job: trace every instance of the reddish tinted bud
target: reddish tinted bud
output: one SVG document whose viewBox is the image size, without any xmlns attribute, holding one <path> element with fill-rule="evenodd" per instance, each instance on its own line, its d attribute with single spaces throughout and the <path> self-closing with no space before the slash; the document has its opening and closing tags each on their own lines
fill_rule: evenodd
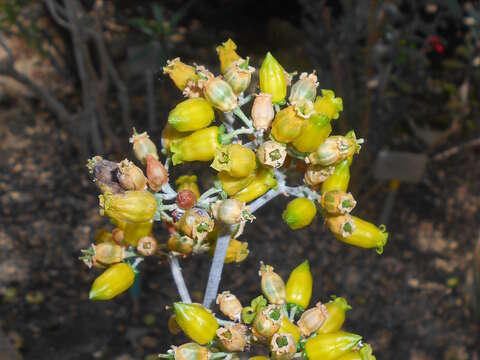
<svg viewBox="0 0 480 360">
<path fill-rule="evenodd" d="M 196 197 L 193 191 L 186 189 L 178 192 L 176 200 L 177 205 L 182 209 L 186 210 L 191 208 L 195 205 L 196 201 Z"/>
<path fill-rule="evenodd" d="M 152 155 L 148 154 L 146 157 L 147 168 L 146 170 L 147 174 L 148 184 L 151 189 L 156 192 L 160 191 L 162 187 L 168 180 L 168 173 L 163 164 L 159 161 Z"/>
</svg>

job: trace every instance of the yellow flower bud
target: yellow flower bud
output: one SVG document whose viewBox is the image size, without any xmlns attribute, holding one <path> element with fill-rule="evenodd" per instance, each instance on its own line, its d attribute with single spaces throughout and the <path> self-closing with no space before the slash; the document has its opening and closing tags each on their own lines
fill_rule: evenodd
<svg viewBox="0 0 480 360">
<path fill-rule="evenodd" d="M 140 223 L 149 221 L 153 219 L 157 208 L 157 202 L 154 195 L 147 191 L 128 191 L 121 194 L 105 194 L 99 196 L 101 210 L 100 211 L 101 215 L 106 215 L 110 217 L 128 222 Z"/>
<path fill-rule="evenodd" d="M 352 211 L 356 204 L 356 202 L 351 193 L 347 193 L 343 191 L 339 190 L 334 190 L 323 193 L 319 202 L 325 211 L 331 215 L 339 215 L 349 213 Z"/>
<path fill-rule="evenodd" d="M 204 347 L 192 342 L 193 343 L 187 343 L 182 345 L 178 347 L 173 347 L 174 351 L 174 360 L 208 360 L 210 357 L 210 353 L 208 349 Z"/>
<path fill-rule="evenodd" d="M 99 276 L 95 280 L 90 291 L 89 296 L 90 300 L 109 300 L 124 292 L 129 288 L 130 288 L 134 281 L 135 275 L 133 268 L 128 263 L 118 263 L 111 266 Z"/>
<path fill-rule="evenodd" d="M 237 97 L 229 83 L 228 83 L 220 77 L 216 77 L 208 80 L 205 84 L 203 91 L 206 99 L 213 107 L 223 112 L 230 112 L 235 109 L 238 105 Z"/>
<path fill-rule="evenodd" d="M 158 160 L 159 158 L 156 146 L 149 137 L 147 133 L 145 132 L 138 134 L 134 128 L 133 130 L 134 132 L 129 141 L 133 144 L 133 150 L 135 155 L 138 160 L 144 164 L 146 164 L 146 157 L 148 154 L 152 156 Z"/>
<path fill-rule="evenodd" d="M 307 340 L 305 344 L 305 352 L 309 360 L 334 360 L 344 355 L 354 348 L 359 342 L 363 338 L 359 335 L 341 331 L 330 333 L 331 334 L 319 334 Z"/>
<path fill-rule="evenodd" d="M 124 229 L 124 242 L 129 245 L 136 247 L 140 239 L 151 234 L 153 225 L 153 220 L 152 220 L 141 223 L 126 223 Z"/>
<path fill-rule="evenodd" d="M 284 304 L 286 299 L 286 293 L 285 284 L 281 277 L 277 273 L 273 272 L 274 268 L 268 265 L 264 265 L 262 261 L 259 272 L 259 274 L 261 277 L 261 287 L 263 293 L 270 303 L 275 304 Z"/>
<path fill-rule="evenodd" d="M 264 341 L 268 339 L 272 336 L 277 332 L 281 325 L 282 311 L 280 307 L 276 305 L 269 305 L 261 310 L 256 316 L 253 322 L 253 333 L 255 338 L 260 341 Z"/>
<path fill-rule="evenodd" d="M 304 180 L 306 184 L 313 187 L 319 184 L 324 182 L 330 178 L 330 176 L 334 174 L 335 166 L 329 166 L 313 165 L 308 165 L 304 175 Z"/>
<path fill-rule="evenodd" d="M 236 324 L 225 327 L 221 327 L 217 329 L 216 334 L 223 349 L 227 351 L 234 352 L 243 352 L 247 344 L 247 327 L 242 324 Z"/>
<path fill-rule="evenodd" d="M 253 126 L 258 130 L 262 129 L 264 130 L 268 130 L 275 116 L 274 108 L 272 102 L 272 95 L 268 93 L 261 93 L 256 95 L 251 111 L 251 117 L 253 121 Z"/>
<path fill-rule="evenodd" d="M 282 166 L 285 160 L 287 153 L 285 145 L 275 141 L 269 140 L 260 145 L 257 149 L 257 157 L 260 162 L 264 165 L 273 167 L 278 168 Z"/>
<path fill-rule="evenodd" d="M 300 340 L 301 336 L 299 328 L 290 321 L 287 316 L 283 316 L 281 326 L 279 330 L 278 331 L 279 334 L 283 334 L 287 333 L 293 336 L 293 338 L 297 344 Z"/>
<path fill-rule="evenodd" d="M 321 192 L 324 193 L 335 190 L 347 191 L 350 179 L 350 167 L 348 159 L 346 159 L 336 164 L 333 173 L 327 179 L 323 181 L 321 188 Z"/>
<path fill-rule="evenodd" d="M 239 144 L 230 144 L 217 148 L 214 160 L 210 166 L 218 171 L 225 171 L 233 177 L 238 177 L 243 178 L 252 174 L 256 167 L 256 159 L 255 154 L 251 149 Z"/>
<path fill-rule="evenodd" d="M 197 200 L 200 196 L 200 193 L 199 188 L 197 182 L 197 176 L 195 175 L 182 175 L 176 179 L 175 183 L 177 186 L 178 193 L 179 192 L 183 190 L 191 190 L 195 195 Z"/>
<path fill-rule="evenodd" d="M 283 68 L 273 56 L 270 52 L 268 52 L 261 66 L 259 73 L 260 88 L 262 93 L 268 93 L 272 95 L 272 101 L 276 104 L 283 103 L 285 99 L 287 92 L 287 79 Z"/>
<path fill-rule="evenodd" d="M 209 232 L 213 230 L 215 224 L 211 217 L 209 216 L 208 212 L 202 209 L 198 208 L 193 208 L 186 210 L 180 219 L 176 224 L 176 227 L 185 235 L 189 237 L 197 240 L 201 242 L 206 238 Z"/>
<path fill-rule="evenodd" d="M 240 57 L 235 51 L 237 47 L 233 40 L 229 39 L 221 45 L 216 48 L 217 53 L 221 64 L 221 72 L 225 74 L 227 70 L 232 63 L 240 59 Z"/>
<path fill-rule="evenodd" d="M 119 163 L 117 178 L 120 184 L 125 190 L 144 190 L 146 187 L 147 180 L 144 175 L 142 170 L 130 161 L 126 159 Z"/>
<path fill-rule="evenodd" d="M 338 119 L 340 111 L 343 111 L 343 102 L 341 97 L 335 97 L 333 90 L 321 89 L 322 96 L 317 97 L 314 104 L 315 111 L 322 114 L 326 115 L 330 120 L 334 119 Z"/>
<path fill-rule="evenodd" d="M 209 126 L 215 117 L 213 107 L 203 98 L 191 98 L 183 101 L 176 105 L 176 106 L 169 114 L 168 119 L 168 123 L 178 131 L 183 132 L 194 131 Z"/>
<path fill-rule="evenodd" d="M 219 306 L 220 311 L 232 321 L 241 321 L 241 315 L 243 308 L 240 302 L 236 296 L 232 294 L 228 291 L 224 291 L 216 297 L 216 302 Z"/>
<path fill-rule="evenodd" d="M 313 279 L 308 261 L 307 259 L 299 265 L 291 272 L 286 285 L 286 299 L 288 304 L 294 304 L 300 307 L 302 311 L 309 305 L 312 293 Z"/>
<path fill-rule="evenodd" d="M 248 186 L 255 178 L 257 174 L 257 171 L 252 172 L 249 176 L 243 178 L 233 177 L 228 173 L 224 171 L 219 172 L 217 177 L 221 184 L 222 188 L 229 197 L 237 193 L 241 190 Z"/>
<path fill-rule="evenodd" d="M 169 239 L 167 244 L 169 250 L 173 252 L 174 255 L 181 255 L 185 257 L 189 255 L 193 252 L 194 243 L 193 239 L 187 236 L 182 236 L 177 233 L 171 235 Z"/>
<path fill-rule="evenodd" d="M 363 139 L 356 139 L 355 135 L 353 132 L 348 136 L 333 136 L 329 137 L 318 147 L 316 151 L 311 153 L 306 160 L 307 160 L 311 163 L 326 166 L 335 164 L 350 157 L 354 154 L 360 152 L 360 145 L 363 141 Z"/>
<path fill-rule="evenodd" d="M 184 90 L 190 80 L 197 80 L 198 76 L 195 71 L 195 69 L 193 66 L 187 65 L 180 61 L 180 58 L 176 58 L 172 60 L 167 60 L 167 65 L 163 69 L 163 74 L 168 74 L 171 79 L 179 90 Z"/>
<path fill-rule="evenodd" d="M 371 223 L 354 216 L 346 215 L 340 215 L 342 216 L 330 217 L 327 218 L 327 224 L 330 230 L 337 239 L 348 244 L 364 248 L 375 248 L 377 253 L 379 254 L 383 253 L 383 249 L 387 242 L 388 238 L 388 234 L 384 225 L 378 227 Z"/>
<path fill-rule="evenodd" d="M 325 116 L 320 114 L 314 114 L 304 121 L 303 121 L 300 134 L 291 142 L 295 149 L 301 152 L 307 153 L 315 151 L 328 137 L 332 130 L 329 119 Z"/>
<path fill-rule="evenodd" d="M 218 328 L 218 324 L 215 318 L 209 310 L 205 308 L 200 304 L 195 303 L 191 304 L 176 302 L 173 306 L 175 313 L 177 323 L 182 330 L 189 338 L 202 345 L 206 344 L 214 338 Z"/>
<path fill-rule="evenodd" d="M 233 198 L 247 203 L 261 196 L 271 189 L 277 187 L 277 182 L 272 171 L 265 169 L 260 169 L 256 174 L 255 178 L 244 188 L 233 195 Z"/>
<path fill-rule="evenodd" d="M 313 220 L 317 212 L 316 207 L 313 201 L 307 198 L 299 197 L 289 202 L 287 206 L 282 215 L 282 217 L 286 224 L 293 230 L 300 229 L 309 225 Z"/>
<path fill-rule="evenodd" d="M 348 353 L 337 359 L 339 360 L 376 360 L 376 358 L 373 354 L 371 346 L 368 344 L 363 344 L 361 348 L 351 351 Z"/>
<path fill-rule="evenodd" d="M 143 256 L 149 256 L 154 255 L 158 247 L 158 244 L 155 238 L 151 236 L 147 236 L 140 238 L 137 244 L 137 252 Z"/>
<path fill-rule="evenodd" d="M 316 90 L 319 84 L 317 80 L 317 77 L 314 72 L 310 74 L 303 72 L 300 76 L 298 81 L 292 85 L 290 92 L 289 102 L 292 104 L 298 104 L 307 101 L 314 102 L 316 94 Z"/>
<path fill-rule="evenodd" d="M 256 69 L 248 65 L 249 61 L 248 56 L 247 59 L 240 59 L 232 63 L 228 68 L 224 76 L 225 80 L 229 83 L 233 90 L 236 95 L 242 93 L 249 87 L 251 80 L 252 74 Z"/>
<path fill-rule="evenodd" d="M 292 359 L 296 352 L 297 348 L 296 342 L 291 334 L 287 333 L 283 333 L 277 332 L 279 333 L 274 334 L 271 340 L 270 344 L 271 358 L 277 360 L 288 360 Z"/>
<path fill-rule="evenodd" d="M 318 330 L 324 323 L 328 315 L 327 309 L 322 303 L 318 302 L 314 308 L 309 309 L 304 312 L 297 323 L 301 333 L 305 337 L 307 337 Z"/>
<path fill-rule="evenodd" d="M 216 150 L 220 145 L 218 138 L 219 133 L 217 126 L 212 126 L 207 128 L 198 130 L 186 137 L 175 141 L 172 143 L 170 149 L 173 155 L 172 158 L 173 165 L 175 165 L 190 161 L 210 161 L 214 158 Z"/>
<path fill-rule="evenodd" d="M 283 109 L 277 113 L 272 124 L 272 130 L 271 135 L 278 141 L 284 143 L 289 143 L 291 142 L 300 135 L 304 119 L 300 118 L 292 105 Z"/>
<path fill-rule="evenodd" d="M 317 330 L 317 334 L 322 334 L 335 332 L 341 329 L 345 320 L 345 313 L 352 308 L 343 297 L 336 297 L 325 305 L 328 314 L 326 319 L 322 326 Z"/>
<path fill-rule="evenodd" d="M 227 251 L 225 259 L 225 263 L 239 263 L 245 260 L 247 257 L 249 253 L 248 246 L 248 242 L 242 242 L 236 239 L 232 238 L 227 249 Z"/>
</svg>

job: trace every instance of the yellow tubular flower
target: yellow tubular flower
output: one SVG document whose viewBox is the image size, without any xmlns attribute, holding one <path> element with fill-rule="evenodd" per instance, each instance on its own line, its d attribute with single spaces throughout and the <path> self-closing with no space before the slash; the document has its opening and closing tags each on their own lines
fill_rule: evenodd
<svg viewBox="0 0 480 360">
<path fill-rule="evenodd" d="M 350 179 L 350 167 L 348 159 L 347 159 L 335 165 L 335 169 L 333 174 L 328 177 L 322 184 L 321 188 L 321 192 L 324 193 L 331 191 L 337 190 L 346 192 L 347 191 Z"/>
<path fill-rule="evenodd" d="M 189 135 L 191 133 L 180 132 L 176 130 L 173 126 L 168 123 L 167 123 L 163 129 L 161 135 L 161 143 L 163 148 L 164 148 L 168 151 L 170 151 L 170 146 L 172 142 L 183 138 Z"/>
<path fill-rule="evenodd" d="M 172 81 L 173 81 L 177 88 L 183 91 L 187 85 L 190 80 L 197 80 L 198 76 L 195 71 L 195 69 L 193 66 L 187 65 L 180 61 L 180 58 L 176 58 L 172 60 L 167 60 L 167 65 L 163 69 L 163 74 L 168 74 Z"/>
<path fill-rule="evenodd" d="M 142 223 L 126 223 L 124 230 L 124 239 L 125 243 L 136 247 L 140 239 L 151 234 L 153 225 L 153 221 L 149 221 Z"/>
<path fill-rule="evenodd" d="M 249 176 L 242 178 L 233 177 L 229 173 L 225 171 L 218 172 L 218 179 L 222 185 L 222 189 L 226 192 L 229 197 L 237 193 L 241 190 L 245 188 L 254 180 L 257 175 L 257 171 L 252 172 Z"/>
<path fill-rule="evenodd" d="M 363 346 L 359 349 L 354 350 L 344 355 L 337 359 L 338 360 L 376 360 L 376 358 L 373 354 L 371 346 L 368 344 L 363 344 Z"/>
<path fill-rule="evenodd" d="M 293 106 L 288 107 L 283 109 L 277 113 L 272 124 L 272 129 L 271 133 L 274 138 L 278 141 L 284 143 L 289 143 L 296 139 L 300 135 L 303 124 L 305 120 L 298 116 Z"/>
<path fill-rule="evenodd" d="M 292 230 L 296 230 L 308 226 L 312 222 L 317 212 L 316 207 L 313 201 L 307 198 L 300 197 L 293 200 L 289 202 L 285 210 L 282 215 L 283 219 Z"/>
<path fill-rule="evenodd" d="M 172 158 L 173 166 L 184 162 L 195 161 L 210 161 L 214 158 L 216 149 L 220 146 L 218 139 L 218 126 L 212 126 L 207 128 L 198 130 L 194 132 L 190 135 L 182 139 L 173 142 L 170 149 L 173 154 Z"/>
<path fill-rule="evenodd" d="M 317 331 L 318 334 L 322 334 L 331 333 L 338 331 L 342 328 L 346 316 L 345 315 L 346 311 L 351 310 L 351 307 L 344 298 L 338 297 L 324 305 L 327 309 L 328 315 L 326 320 L 323 324 Z"/>
<path fill-rule="evenodd" d="M 287 333 L 292 335 L 297 344 L 300 340 L 301 335 L 300 332 L 299 328 L 291 322 L 290 321 L 287 316 L 283 316 L 280 328 L 277 333 Z"/>
<path fill-rule="evenodd" d="M 359 342 L 363 338 L 359 335 L 342 331 L 329 334 L 319 334 L 307 340 L 305 344 L 305 350 L 308 360 L 334 360 L 344 355 L 354 348 Z"/>
<path fill-rule="evenodd" d="M 277 182 L 272 171 L 265 169 L 261 169 L 257 174 L 253 180 L 244 188 L 236 193 L 232 198 L 242 201 L 246 203 L 252 201 L 266 193 L 269 190 L 277 186 Z"/>
<path fill-rule="evenodd" d="M 211 341 L 214 337 L 219 326 L 215 318 L 210 311 L 205 308 L 200 304 L 195 303 L 191 304 L 177 302 L 173 304 L 177 323 L 186 335 L 199 344 L 204 345 Z"/>
<path fill-rule="evenodd" d="M 375 248 L 378 254 L 382 254 L 384 246 L 386 245 L 388 238 L 388 234 L 384 225 L 378 227 L 371 223 L 354 216 L 347 215 L 337 216 L 338 217 L 327 218 L 327 225 L 337 239 L 345 243 L 364 248 Z"/>
<path fill-rule="evenodd" d="M 225 74 L 230 65 L 234 62 L 240 59 L 240 56 L 236 52 L 237 46 L 233 40 L 229 39 L 221 45 L 216 48 L 217 54 L 218 54 L 221 66 L 221 73 Z"/>
<path fill-rule="evenodd" d="M 200 193 L 197 181 L 198 180 L 196 175 L 182 175 L 176 179 L 175 183 L 177 186 L 178 193 L 179 192 L 183 190 L 191 190 L 195 195 L 197 200 L 200 196 Z"/>
<path fill-rule="evenodd" d="M 314 104 L 315 111 L 322 114 L 326 115 L 330 120 L 334 119 L 338 119 L 340 111 L 343 111 L 343 102 L 341 97 L 335 97 L 333 90 L 321 89 L 322 96 L 317 97 Z"/>
<path fill-rule="evenodd" d="M 229 245 L 227 249 L 227 253 L 225 259 L 225 263 L 239 263 L 245 260 L 247 257 L 249 253 L 248 246 L 248 242 L 242 242 L 238 240 L 234 239 L 231 239 Z"/>
<path fill-rule="evenodd" d="M 214 160 L 211 165 L 211 167 L 218 171 L 225 171 L 233 177 L 242 178 L 246 177 L 252 174 L 256 167 L 256 158 L 255 154 L 251 149 L 239 144 L 229 144 L 217 149 Z"/>
<path fill-rule="evenodd" d="M 294 146 L 296 150 L 306 153 L 315 151 L 328 137 L 332 130 L 329 119 L 325 115 L 319 114 L 314 114 L 304 121 L 301 128 L 300 134 L 292 141 L 292 145 Z"/>
<path fill-rule="evenodd" d="M 168 119 L 168 123 L 174 127 L 177 131 L 184 132 L 193 131 L 207 127 L 214 119 L 214 111 L 211 105 L 203 98 L 191 98 L 193 99 L 188 99 L 181 102 L 169 113 Z"/>
<path fill-rule="evenodd" d="M 136 223 L 143 223 L 153 220 L 157 207 L 157 202 L 155 196 L 151 193 L 147 191 L 126 191 L 128 192 L 117 194 L 105 194 L 99 196 L 100 208 L 100 215 L 106 215 L 117 220 Z"/>
<path fill-rule="evenodd" d="M 99 276 L 95 280 L 90 291 L 89 296 L 90 300 L 109 300 L 124 292 L 129 288 L 130 288 L 134 281 L 135 275 L 133 268 L 128 263 L 117 263 L 110 267 Z"/>
<path fill-rule="evenodd" d="M 287 92 L 287 80 L 285 72 L 283 68 L 273 56 L 270 52 L 268 52 L 261 66 L 259 73 L 260 88 L 262 93 L 268 93 L 272 95 L 272 102 L 275 104 L 284 103 Z"/>
<path fill-rule="evenodd" d="M 307 308 L 310 302 L 312 293 L 313 282 L 313 278 L 311 273 L 309 263 L 307 259 L 299 265 L 291 272 L 286 285 L 286 299 L 288 304 L 294 304 L 297 306 L 301 307 L 302 310 Z"/>
</svg>

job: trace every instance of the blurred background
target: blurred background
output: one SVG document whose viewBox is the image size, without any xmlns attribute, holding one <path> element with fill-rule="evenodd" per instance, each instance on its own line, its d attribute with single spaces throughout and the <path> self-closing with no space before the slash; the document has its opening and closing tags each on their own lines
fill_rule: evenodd
<svg viewBox="0 0 480 360">
<path fill-rule="evenodd" d="M 480 349 L 479 323 L 476 310 L 479 306 L 480 246 L 475 263 L 475 244 L 479 238 L 480 174 L 480 3 L 451 0 L 435 1 L 393 0 L 202 1 L 0 0 L 0 350 L 0 359 L 155 359 L 157 354 L 184 340 L 167 332 L 168 306 L 178 297 L 167 265 L 148 258 L 143 265 L 141 290 L 106 303 L 88 301 L 88 290 L 97 272 L 87 269 L 77 258 L 107 221 L 99 216 L 97 191 L 87 176 L 86 160 L 97 153 L 116 161 L 133 156 L 128 140 L 133 125 L 158 143 L 168 113 L 183 97 L 161 70 L 168 58 L 181 57 L 184 62 L 202 64 L 218 73 L 220 68 L 214 47 L 232 37 L 242 56 L 250 56 L 252 65 L 258 68 L 266 52 L 271 51 L 287 71 L 317 71 L 321 88 L 333 89 L 344 100 L 344 110 L 333 131 L 341 135 L 352 128 L 367 141 L 353 167 L 351 190 L 358 201 L 356 214 L 377 223 L 386 222 L 391 236 L 382 256 L 338 243 L 326 230 L 321 219 L 305 230 L 292 232 L 279 219 L 287 200 L 277 199 L 257 214 L 258 220 L 247 228 L 244 239 L 249 241 L 250 255 L 243 264 L 227 265 L 220 289 L 234 291 L 244 302 L 259 293 L 258 261 L 272 264 L 284 278 L 304 259 L 309 259 L 314 277 L 314 297 L 326 302 L 332 294 L 346 297 L 354 309 L 348 313 L 346 329 L 362 334 L 373 347 L 378 359 L 451 360 L 479 359 Z M 201 255 L 181 262 L 194 299 L 199 301 L 206 282 L 210 259 Z M 155 229 L 159 241 L 167 240 L 166 230 L 159 226 Z M 209 176 L 202 176 L 203 190 L 209 187 Z M 214 174 L 194 166 L 199 175 Z"/>
</svg>

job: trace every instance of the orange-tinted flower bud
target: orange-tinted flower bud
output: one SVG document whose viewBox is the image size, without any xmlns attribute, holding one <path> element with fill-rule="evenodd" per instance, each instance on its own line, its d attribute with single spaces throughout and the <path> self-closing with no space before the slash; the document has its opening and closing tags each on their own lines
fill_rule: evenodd
<svg viewBox="0 0 480 360">
<path fill-rule="evenodd" d="M 278 168 L 282 166 L 285 160 L 287 153 L 285 145 L 275 141 L 269 140 L 260 145 L 257 149 L 257 157 L 260 162 L 264 165 L 273 167 Z"/>
<path fill-rule="evenodd" d="M 151 189 L 156 192 L 160 191 L 164 184 L 168 182 L 168 173 L 165 168 L 163 164 L 158 160 L 149 154 L 146 157 L 146 165 L 147 169 L 146 170 L 147 174 L 148 184 Z"/>
<path fill-rule="evenodd" d="M 278 141 L 284 143 L 288 143 L 292 141 L 300 135 L 302 126 L 304 119 L 300 118 L 292 105 L 288 107 L 283 109 L 277 113 L 274 119 L 272 126 L 272 136 Z"/>
<path fill-rule="evenodd" d="M 240 302 L 236 296 L 232 294 L 228 291 L 225 291 L 217 296 L 216 302 L 219 306 L 221 312 L 231 320 L 234 321 L 240 321 L 243 308 Z"/>
<path fill-rule="evenodd" d="M 202 209 L 197 208 L 193 208 L 187 210 L 176 224 L 177 228 L 185 235 L 201 242 L 206 238 L 209 232 L 213 230 L 214 222 L 206 211 Z"/>
<path fill-rule="evenodd" d="M 146 156 L 149 155 L 153 156 L 157 161 L 159 158 L 156 146 L 149 137 L 146 132 L 138 134 L 134 128 L 134 132 L 129 141 L 133 144 L 133 150 L 136 158 L 144 164 L 146 164 Z"/>
<path fill-rule="evenodd" d="M 179 192 L 183 190 L 191 190 L 194 194 L 197 200 L 200 196 L 200 193 L 199 188 L 197 182 L 197 176 L 195 175 L 182 175 L 175 180 L 175 184 L 177 185 L 177 191 Z"/>
<path fill-rule="evenodd" d="M 117 177 L 120 184 L 125 190 L 143 190 L 146 188 L 147 180 L 144 175 L 142 170 L 130 161 L 126 159 L 119 163 L 119 170 L 117 174 Z"/>
<path fill-rule="evenodd" d="M 349 213 L 352 211 L 356 204 L 356 202 L 351 193 L 347 193 L 343 191 L 339 190 L 333 190 L 322 194 L 320 200 L 320 204 L 325 210 L 327 212 L 332 215 L 339 215 Z"/>
<path fill-rule="evenodd" d="M 221 73 L 225 73 L 231 64 L 236 61 L 240 59 L 240 56 L 236 52 L 237 46 L 233 40 L 229 39 L 221 45 L 216 48 L 217 53 L 221 64 Z"/>
<path fill-rule="evenodd" d="M 169 250 L 176 254 L 182 255 L 185 257 L 189 255 L 193 252 L 194 243 L 193 239 L 187 236 L 182 236 L 177 233 L 171 235 L 168 241 L 168 246 Z"/>
<path fill-rule="evenodd" d="M 158 244 L 155 238 L 151 236 L 145 236 L 140 239 L 137 244 L 137 249 L 138 253 L 144 256 L 149 256 L 154 255 L 157 249 L 158 245 Z"/>
<path fill-rule="evenodd" d="M 272 102 L 272 95 L 268 93 L 259 93 L 255 98 L 251 111 L 251 115 L 255 129 L 260 130 L 258 129 L 268 130 L 275 116 L 274 108 Z"/>
<path fill-rule="evenodd" d="M 227 351 L 234 352 L 243 352 L 247 344 L 247 327 L 242 324 L 236 324 L 225 327 L 221 327 L 217 329 L 216 334 L 218 338 L 223 349 Z"/>
<path fill-rule="evenodd" d="M 275 304 L 284 304 L 286 300 L 286 296 L 285 283 L 279 275 L 273 271 L 273 267 L 266 265 L 264 265 L 262 261 L 261 264 L 259 274 L 261 277 L 261 285 L 262 291 L 270 303 Z"/>
<path fill-rule="evenodd" d="M 193 191 L 187 189 L 183 189 L 185 190 L 182 190 L 177 193 L 176 202 L 179 208 L 186 210 L 191 208 L 195 205 L 196 201 L 196 196 Z"/>
<path fill-rule="evenodd" d="M 324 323 L 328 316 L 328 312 L 325 306 L 319 302 L 313 307 L 315 308 L 311 308 L 305 311 L 297 323 L 301 333 L 305 337 L 307 337 L 318 330 Z"/>
<path fill-rule="evenodd" d="M 197 75 L 193 66 L 187 65 L 180 61 L 180 58 L 176 58 L 172 60 L 167 60 L 167 65 L 163 69 L 163 74 L 168 74 L 178 89 L 184 90 L 190 80 L 194 80 L 198 79 L 198 75 Z"/>
<path fill-rule="evenodd" d="M 270 343 L 270 347 L 271 355 L 272 359 L 279 360 L 288 360 L 292 359 L 295 354 L 297 349 L 297 345 L 292 335 L 288 333 L 277 333 L 273 335 Z"/>
</svg>

